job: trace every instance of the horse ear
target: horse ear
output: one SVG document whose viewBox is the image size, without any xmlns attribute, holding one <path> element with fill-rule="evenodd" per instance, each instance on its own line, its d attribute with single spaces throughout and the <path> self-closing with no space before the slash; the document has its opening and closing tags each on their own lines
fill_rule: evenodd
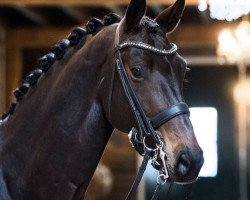
<svg viewBox="0 0 250 200">
<path fill-rule="evenodd" d="M 183 11 L 185 7 L 185 0 L 177 0 L 174 4 L 163 11 L 155 18 L 155 20 L 163 30 L 166 33 L 173 31 L 178 24 L 182 15 Z"/>
<path fill-rule="evenodd" d="M 140 23 L 141 20 L 145 13 L 146 9 L 146 0 L 131 0 L 126 12 L 123 23 L 126 31 L 130 31 L 137 27 Z"/>
</svg>

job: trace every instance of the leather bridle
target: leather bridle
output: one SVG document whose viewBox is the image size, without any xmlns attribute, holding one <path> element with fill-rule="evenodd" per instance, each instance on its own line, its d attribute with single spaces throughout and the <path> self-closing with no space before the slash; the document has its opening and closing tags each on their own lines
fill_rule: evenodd
<svg viewBox="0 0 250 200">
<path fill-rule="evenodd" d="M 132 128 L 129 134 L 130 141 L 139 154 L 143 155 L 143 161 L 136 178 L 125 200 L 131 199 L 140 182 L 149 160 L 152 159 L 154 167 L 159 170 L 160 174 L 157 179 L 157 186 L 154 194 L 152 199 L 157 199 L 161 186 L 165 183 L 168 177 L 167 167 L 165 162 L 166 154 L 163 149 L 163 142 L 159 136 L 156 130 L 162 125 L 173 118 L 185 114 L 190 114 L 189 109 L 186 103 L 182 102 L 165 109 L 152 118 L 148 118 L 145 113 L 131 85 L 128 77 L 122 60 L 121 51 L 126 48 L 135 48 L 142 49 L 161 56 L 171 55 L 175 54 L 177 50 L 177 46 L 173 43 L 171 48 L 167 50 L 157 48 L 145 43 L 136 41 L 126 41 L 120 44 L 119 41 L 119 30 L 120 32 L 119 25 L 116 30 L 115 43 L 115 53 L 116 63 L 115 67 L 120 79 L 124 93 L 135 118 L 136 124 L 136 128 Z M 160 158 L 163 166 L 162 168 L 157 159 Z M 150 145 L 149 145 L 148 141 L 150 141 Z M 155 145 L 151 145 L 152 143 Z"/>
</svg>

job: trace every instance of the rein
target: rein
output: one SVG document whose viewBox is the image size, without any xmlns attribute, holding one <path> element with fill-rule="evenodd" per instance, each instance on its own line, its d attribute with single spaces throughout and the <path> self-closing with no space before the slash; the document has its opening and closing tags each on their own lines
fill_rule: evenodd
<svg viewBox="0 0 250 200">
<path fill-rule="evenodd" d="M 133 196 L 139 184 L 146 169 L 149 160 L 152 160 L 152 165 L 159 171 L 159 175 L 157 178 L 157 184 L 152 200 L 156 200 L 158 198 L 160 190 L 167 181 L 169 177 L 168 172 L 166 165 L 166 154 L 164 151 L 164 145 L 157 132 L 156 129 L 171 119 L 180 115 L 186 114 L 190 114 L 188 106 L 184 102 L 180 102 L 173 106 L 165 109 L 152 118 L 151 119 L 147 117 L 132 87 L 129 81 L 123 62 L 121 55 L 121 51 L 125 48 L 137 48 L 149 51 L 155 54 L 163 56 L 169 55 L 173 55 L 177 50 L 177 46 L 174 44 L 172 44 L 172 48 L 167 50 L 157 48 L 145 43 L 136 41 L 126 41 L 119 45 L 119 25 L 116 30 L 115 43 L 115 53 L 116 63 L 115 67 L 120 79 L 124 93 L 130 106 L 136 121 L 136 128 L 132 128 L 129 134 L 130 141 L 139 154 L 143 156 L 143 160 L 136 177 L 126 198 L 126 200 L 130 200 Z M 153 141 L 155 147 L 148 146 L 146 142 L 149 139 Z M 157 159 L 160 158 L 163 166 L 162 168 Z"/>
</svg>

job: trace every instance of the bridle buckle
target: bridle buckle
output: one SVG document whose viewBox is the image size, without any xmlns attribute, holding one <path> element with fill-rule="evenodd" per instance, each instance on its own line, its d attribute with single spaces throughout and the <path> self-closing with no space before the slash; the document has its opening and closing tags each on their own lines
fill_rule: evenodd
<svg viewBox="0 0 250 200">
<path fill-rule="evenodd" d="M 129 133 L 128 135 L 130 143 L 131 143 L 132 147 L 134 147 L 137 152 L 142 156 L 143 156 L 145 152 L 143 142 L 140 138 L 137 137 L 140 137 L 136 128 L 133 127 Z"/>
</svg>

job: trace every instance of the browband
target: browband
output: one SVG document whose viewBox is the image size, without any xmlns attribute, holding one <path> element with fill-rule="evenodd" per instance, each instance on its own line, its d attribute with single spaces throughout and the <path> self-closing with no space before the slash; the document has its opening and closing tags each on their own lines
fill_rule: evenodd
<svg viewBox="0 0 250 200">
<path fill-rule="evenodd" d="M 132 41 L 126 41 L 124 42 L 116 47 L 115 50 L 120 50 L 127 47 L 133 47 L 147 50 L 159 55 L 171 55 L 175 53 L 178 49 L 176 44 L 172 43 L 170 44 L 172 45 L 171 49 L 165 50 L 167 49 L 160 49 L 150 45 L 142 42 Z"/>
</svg>

